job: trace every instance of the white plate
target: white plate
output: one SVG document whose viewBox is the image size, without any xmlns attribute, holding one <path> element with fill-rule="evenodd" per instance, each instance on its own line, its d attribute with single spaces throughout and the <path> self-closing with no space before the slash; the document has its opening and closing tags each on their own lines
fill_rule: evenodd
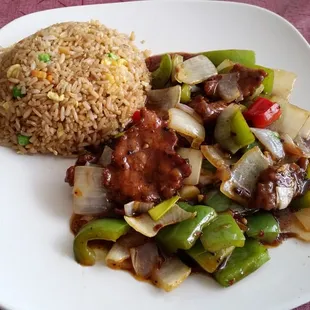
<svg viewBox="0 0 310 310">
<path fill-rule="evenodd" d="M 1 206 L 0 229 L 0 303 L 9 309 L 23 310 L 110 309 L 173 309 L 186 310 L 194 308 L 223 309 L 290 309 L 310 300 L 310 246 L 291 239 L 280 247 L 270 250 L 272 259 L 258 271 L 230 288 L 223 289 L 207 276 L 192 276 L 174 292 L 166 293 L 146 283 L 136 281 L 133 277 L 125 272 L 112 270 L 100 264 L 90 268 L 82 267 L 75 262 L 72 255 L 72 237 L 68 224 L 71 213 L 70 188 L 63 182 L 65 171 L 72 161 L 53 157 L 19 156 L 4 148 L 0 148 L 0 202 Z M 305 108 L 310 107 L 310 48 L 298 31 L 282 18 L 268 11 L 252 6 L 223 2 L 192 2 L 138 2 L 66 8 L 36 13 L 17 19 L 0 30 L 0 46 L 7 46 L 41 28 L 57 22 L 73 20 L 78 21 L 98 19 L 107 25 L 128 33 L 134 29 L 138 40 L 146 39 L 145 48 L 152 49 L 154 53 L 169 51 L 198 51 L 228 48 L 254 49 L 257 53 L 257 62 L 263 65 L 289 70 L 298 73 L 298 79 L 291 101 Z"/>
</svg>

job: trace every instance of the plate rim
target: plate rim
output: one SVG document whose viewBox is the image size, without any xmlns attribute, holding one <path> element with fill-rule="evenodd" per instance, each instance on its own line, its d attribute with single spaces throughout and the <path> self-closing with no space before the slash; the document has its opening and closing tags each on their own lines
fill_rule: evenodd
<svg viewBox="0 0 310 310">
<path fill-rule="evenodd" d="M 83 7 L 108 6 L 115 6 L 134 5 L 138 3 L 166 2 L 173 2 L 178 3 L 176 2 L 191 3 L 216 3 L 216 5 L 230 5 L 242 7 L 249 7 L 254 8 L 258 10 L 264 11 L 265 13 L 269 14 L 285 23 L 287 25 L 291 27 L 307 47 L 310 51 L 310 42 L 308 42 L 299 29 L 289 21 L 280 15 L 268 9 L 259 6 L 254 4 L 244 3 L 229 1 L 222 1 L 200 0 L 157 0 L 159 1 L 153 0 L 142 0 L 126 1 L 124 2 L 121 0 L 121 2 L 94 4 L 80 5 L 63 7 L 43 10 L 38 11 L 29 13 L 19 17 L 11 21 L 0 28 L 0 33 L 8 27 L 12 26 L 16 21 L 19 21 L 27 17 L 38 14 L 44 14 L 61 10 L 69 10 L 73 8 Z"/>
<path fill-rule="evenodd" d="M 214 3 L 218 3 L 215 5 L 230 5 L 242 7 L 253 7 L 257 10 L 263 11 L 268 14 L 272 15 L 275 19 L 276 17 L 280 22 L 284 23 L 290 27 L 303 42 L 305 46 L 309 51 L 309 57 L 310 55 L 310 44 L 296 27 L 290 22 L 281 16 L 269 10 L 252 4 L 238 3 L 230 1 L 215 1 L 193 0 L 180 0 L 176 1 L 172 0 L 164 0 L 169 2 L 200 3 L 208 3 L 206 2 Z M 81 5 L 77 6 L 71 6 L 60 8 L 49 9 L 31 13 L 17 18 L 3 26 L 0 30 L 0 38 L 2 31 L 6 31 L 6 28 L 10 27 L 17 21 L 19 21 L 29 16 L 40 14 L 48 14 L 49 12 L 54 13 L 60 10 L 69 10 L 73 8 L 83 7 L 110 6 L 119 6 L 134 5 L 138 3 L 143 3 L 156 2 L 151 0 L 144 0 L 142 1 L 136 1 L 122 2 L 112 3 L 94 4 L 90 4 L 82 6 Z M 308 299 L 306 299 L 307 294 L 303 294 L 298 302 L 297 298 L 291 299 L 290 305 L 299 306 L 301 301 L 302 303 L 307 302 Z M 0 302 L 0 308 L 2 306 Z"/>
</svg>

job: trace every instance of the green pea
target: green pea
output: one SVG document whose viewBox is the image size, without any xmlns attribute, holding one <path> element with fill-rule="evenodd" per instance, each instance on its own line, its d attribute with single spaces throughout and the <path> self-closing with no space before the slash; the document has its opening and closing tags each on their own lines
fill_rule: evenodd
<svg viewBox="0 0 310 310">
<path fill-rule="evenodd" d="M 41 53 L 43 54 L 39 54 L 38 57 L 39 60 L 45 63 L 49 62 L 51 59 L 50 55 L 46 53 Z"/>
</svg>

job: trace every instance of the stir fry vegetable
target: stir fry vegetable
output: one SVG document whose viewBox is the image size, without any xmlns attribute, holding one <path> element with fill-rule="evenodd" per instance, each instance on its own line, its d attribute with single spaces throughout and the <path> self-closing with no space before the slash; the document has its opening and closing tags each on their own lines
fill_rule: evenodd
<svg viewBox="0 0 310 310">
<path fill-rule="evenodd" d="M 168 81 L 171 75 L 172 69 L 172 63 L 171 58 L 169 54 L 166 54 L 162 56 L 159 68 L 155 71 L 152 74 L 152 82 L 154 87 L 157 88 L 161 88 L 165 86 L 165 85 Z"/>
<path fill-rule="evenodd" d="M 231 255 L 231 254 L 235 248 L 236 247 L 229 247 L 221 250 L 215 253 L 208 252 L 202 245 L 200 241 L 196 242 L 195 246 L 188 250 L 187 253 L 190 256 L 206 271 L 209 273 L 214 273 L 224 260 Z"/>
<path fill-rule="evenodd" d="M 174 196 L 168 200 L 164 201 L 148 211 L 149 215 L 151 216 L 154 221 L 157 221 L 169 211 L 175 204 L 179 199 L 181 197 L 177 196 Z"/>
<path fill-rule="evenodd" d="M 181 83 L 184 83 L 192 85 L 200 83 L 208 78 L 217 74 L 216 68 L 212 62 L 206 57 L 202 55 L 198 55 L 183 62 L 177 66 L 176 71 L 176 80 Z"/>
<path fill-rule="evenodd" d="M 203 229 L 202 234 L 200 238 L 202 244 L 205 249 L 213 253 L 214 253 L 232 246 L 237 247 L 243 247 L 245 240 L 243 233 L 231 215 L 227 214 L 221 214 L 209 225 Z"/>
<path fill-rule="evenodd" d="M 267 249 L 262 245 L 258 241 L 249 239 L 245 243 L 244 247 L 236 248 L 233 252 L 229 259 L 224 268 L 218 270 L 215 274 L 215 278 L 222 286 L 226 287 L 230 286 L 239 281 L 250 274 L 256 270 L 260 267 L 270 259 Z"/>
<path fill-rule="evenodd" d="M 88 241 L 93 240 L 100 240 L 115 241 L 121 236 L 127 233 L 129 229 L 129 225 L 123 220 L 115 219 L 98 219 L 85 225 L 80 231 L 75 238 L 73 248 L 75 257 L 78 263 L 89 266 L 95 264 L 95 252 L 87 245 Z"/>
<path fill-rule="evenodd" d="M 217 66 L 221 64 L 224 60 L 228 59 L 233 62 L 242 64 L 248 66 L 254 65 L 255 63 L 255 52 L 250 50 L 219 50 L 217 51 L 213 51 L 203 52 L 202 54 L 209 58 L 215 66 Z"/>
<path fill-rule="evenodd" d="M 101 177 L 102 179 L 103 168 L 88 166 L 79 166 L 75 168 L 74 177 L 73 200 L 73 209 L 76 214 L 97 214 L 109 211 L 111 205 L 107 197 L 107 191 L 102 185 Z"/>
<path fill-rule="evenodd" d="M 195 54 L 179 53 L 169 53 L 148 58 L 146 62 L 152 76 L 152 89 L 147 92 L 146 107 L 134 112 L 130 122 L 105 146 L 96 146 L 94 153 L 81 155 L 75 165 L 69 168 L 65 179 L 73 188 L 73 212 L 72 229 L 76 234 L 74 241 L 74 252 L 77 262 L 84 265 L 93 265 L 96 260 L 96 253 L 92 247 L 92 240 L 108 241 L 105 260 L 108 266 L 130 271 L 141 279 L 148 280 L 166 291 L 170 291 L 180 285 L 189 275 L 192 267 L 208 274 L 224 287 L 231 286 L 259 268 L 270 259 L 266 246 L 277 245 L 283 241 L 283 237 L 294 236 L 304 241 L 310 241 L 310 193 L 309 189 L 310 169 L 310 113 L 287 102 L 297 76 L 293 73 L 264 67 L 255 63 L 255 52 L 247 50 L 220 50 Z M 19 134 L 17 138 L 19 145 L 25 147 L 30 143 L 30 137 Z M 12 88 L 14 98 L 18 100 L 23 96 L 19 87 Z M 50 55 L 39 54 L 39 61 L 50 62 Z M 120 58 L 110 52 L 106 57 L 111 62 Z"/>
<path fill-rule="evenodd" d="M 181 95 L 181 101 L 182 103 L 186 103 L 190 102 L 191 98 L 191 86 L 187 84 L 183 84 L 182 86 Z"/>
<path fill-rule="evenodd" d="M 274 70 L 272 69 L 257 65 L 255 65 L 254 68 L 261 69 L 265 71 L 267 74 L 267 78 L 266 76 L 263 82 L 262 81 L 263 90 L 266 95 L 270 95 L 272 92 L 274 84 Z"/>
<path fill-rule="evenodd" d="M 248 228 L 246 233 L 248 237 L 254 238 L 268 243 L 272 243 L 273 242 L 279 237 L 280 231 L 279 223 L 277 221 L 270 213 L 257 213 L 247 218 L 247 226 Z"/>
<path fill-rule="evenodd" d="M 274 103 L 269 100 L 261 97 L 256 100 L 244 114 L 245 118 L 253 123 L 254 126 L 258 128 L 265 128 L 267 127 L 277 120 L 281 115 L 281 111 L 280 106 L 276 103 Z"/>
<path fill-rule="evenodd" d="M 175 252 L 179 249 L 187 250 L 191 248 L 195 243 L 201 233 L 203 228 L 207 226 L 216 216 L 216 212 L 212 208 L 205 206 L 199 205 L 195 206 L 191 206 L 187 204 L 182 203 L 181 206 L 184 209 L 189 212 L 194 212 L 197 214 L 195 218 L 186 220 L 174 225 L 168 226 L 161 230 L 157 236 L 157 240 L 164 246 L 164 248 L 170 252 Z"/>
<path fill-rule="evenodd" d="M 134 229 L 138 232 L 145 236 L 149 237 L 153 237 L 157 234 L 159 230 L 166 226 L 180 222 L 181 222 L 190 218 L 193 218 L 197 215 L 194 213 L 185 211 L 177 205 L 173 205 L 168 212 L 157 221 L 153 220 L 150 215 L 145 213 L 139 216 L 135 217 L 131 217 L 125 216 L 124 218 L 127 223 Z"/>
</svg>

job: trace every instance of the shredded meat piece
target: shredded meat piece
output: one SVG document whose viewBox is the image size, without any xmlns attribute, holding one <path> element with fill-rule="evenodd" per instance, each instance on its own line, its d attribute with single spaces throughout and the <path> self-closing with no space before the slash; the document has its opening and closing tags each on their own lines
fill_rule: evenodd
<svg viewBox="0 0 310 310">
<path fill-rule="evenodd" d="M 260 86 L 267 74 L 264 70 L 260 69 L 253 69 L 245 67 L 239 64 L 235 64 L 233 68 L 230 73 L 225 74 L 221 74 L 211 77 L 204 82 L 204 90 L 207 97 L 218 99 L 224 99 L 224 95 L 222 95 L 219 85 L 223 82 L 220 81 L 224 78 L 230 78 L 235 82 L 231 84 L 231 87 L 237 87 L 240 92 L 240 96 L 237 101 L 243 100 L 242 99 L 252 95 L 259 86 Z"/>
<path fill-rule="evenodd" d="M 219 83 L 219 82 L 222 78 L 222 75 L 220 74 L 213 76 L 208 79 L 204 82 L 204 88 L 205 94 L 209 97 L 218 97 L 217 91 L 217 87 Z"/>
<path fill-rule="evenodd" d="M 112 163 L 106 167 L 103 174 L 103 183 L 109 190 L 111 200 L 120 203 L 125 203 L 133 200 L 151 202 L 169 198 L 174 195 L 179 188 L 183 185 L 183 180 L 191 174 L 191 168 L 187 161 L 185 160 L 176 153 L 175 148 L 178 139 L 174 131 L 170 130 L 167 126 L 167 122 L 160 119 L 154 112 L 142 108 L 140 122 L 126 131 L 126 132 L 117 142 L 112 157 Z"/>
<path fill-rule="evenodd" d="M 67 183 L 71 186 L 74 186 L 74 180 L 75 166 L 70 166 L 67 170 L 66 172 L 65 181 Z"/>
<path fill-rule="evenodd" d="M 93 164 L 97 163 L 99 158 L 97 157 L 99 156 L 87 153 L 79 156 L 74 166 L 69 167 L 66 172 L 65 182 L 69 184 L 70 186 L 74 186 L 74 177 L 75 167 L 78 166 L 84 166 L 87 164 Z"/>
<path fill-rule="evenodd" d="M 253 69 L 245 67 L 239 64 L 235 64 L 231 72 L 238 72 L 240 76 L 238 81 L 239 87 L 242 93 L 244 98 L 252 95 L 256 89 L 256 88 L 260 86 L 267 74 L 264 70 L 260 69 Z"/>
<path fill-rule="evenodd" d="M 221 112 L 227 107 L 227 103 L 220 101 L 209 103 L 205 97 L 199 95 L 194 98 L 189 104 L 189 106 L 193 108 L 202 118 L 206 126 L 211 125 L 209 124 L 214 124 Z"/>
<path fill-rule="evenodd" d="M 276 166 L 270 167 L 263 171 L 260 176 L 258 182 L 255 192 L 249 207 L 268 210 L 277 209 L 279 204 L 278 197 L 276 189 L 277 187 L 292 188 L 294 191 L 293 198 L 301 194 L 303 190 L 304 181 L 305 175 L 305 171 L 301 167 L 294 163 L 289 164 L 285 164 L 281 166 Z"/>
</svg>

